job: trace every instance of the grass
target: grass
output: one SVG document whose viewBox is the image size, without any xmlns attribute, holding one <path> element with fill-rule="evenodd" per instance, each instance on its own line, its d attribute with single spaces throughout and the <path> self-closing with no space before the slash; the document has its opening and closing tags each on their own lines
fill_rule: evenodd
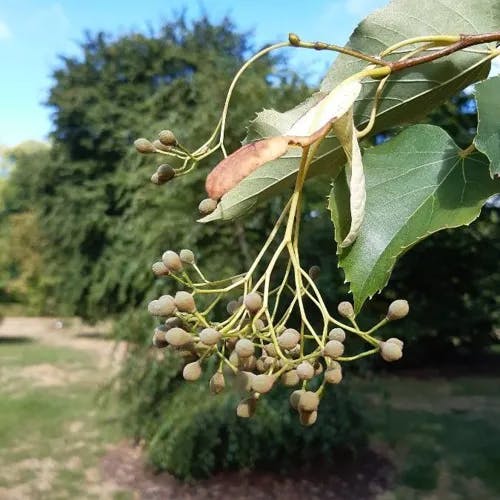
<svg viewBox="0 0 500 500">
<path fill-rule="evenodd" d="M 94 355 L 85 351 L 30 342 L 0 344 L 0 498 L 9 498 L 8 493 L 17 498 L 103 498 L 130 499 L 130 493 L 111 488 L 106 492 L 105 478 L 98 478 L 99 461 L 109 447 L 120 439 L 115 408 L 102 409 L 96 404 L 95 393 L 107 376 L 99 367 Z M 372 446 L 394 463 L 394 476 L 390 482 L 393 486 L 379 496 L 378 500 L 435 498 L 440 499 L 500 499 L 500 386 L 498 377 L 479 376 L 421 379 L 391 376 L 365 380 L 351 380 L 352 390 L 366 395 L 366 410 L 372 421 Z M 44 382 L 48 374 L 39 367 L 50 368 L 56 376 Z"/>
<path fill-rule="evenodd" d="M 377 403 L 370 410 L 375 430 L 372 439 L 374 446 L 388 455 L 395 466 L 395 486 L 391 492 L 386 494 L 386 498 L 417 499 L 423 498 L 490 499 L 500 498 L 500 404 L 499 379 L 492 377 L 460 377 L 452 379 L 420 379 L 387 377 L 370 383 L 364 382 L 358 384 L 358 388 L 368 395 L 379 395 L 373 400 Z"/>
<path fill-rule="evenodd" d="M 0 498 L 11 496 L 25 498 L 102 498 L 102 481 L 98 474 L 99 460 L 109 445 L 120 439 L 113 408 L 105 411 L 96 404 L 95 393 L 106 375 L 98 368 L 96 360 L 87 352 L 33 343 L 14 344 L 0 344 L 0 356 L 2 360 L 0 371 L 0 467 Z M 59 378 L 50 378 L 46 381 L 31 377 L 41 365 L 53 369 Z M 108 498 L 132 498 L 128 494 L 110 489 Z M 41 376 L 48 376 L 45 370 Z"/>
<path fill-rule="evenodd" d="M 89 352 L 68 348 L 57 347 L 30 342 L 14 342 L 5 344 L 0 342 L 0 351 L 2 354 L 2 366 L 5 367 L 17 368 L 40 364 L 49 364 L 62 369 L 87 369 L 93 365 L 92 356 Z"/>
</svg>

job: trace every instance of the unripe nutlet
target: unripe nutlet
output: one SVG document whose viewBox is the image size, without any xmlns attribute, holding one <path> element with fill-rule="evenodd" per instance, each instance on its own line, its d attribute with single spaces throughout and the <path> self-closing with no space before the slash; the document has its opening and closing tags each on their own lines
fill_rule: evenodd
<svg viewBox="0 0 500 500">
<path fill-rule="evenodd" d="M 297 46 L 299 45 L 301 41 L 298 35 L 294 33 L 289 33 L 289 34 L 288 38 L 291 45 L 293 46 Z"/>
<path fill-rule="evenodd" d="M 179 256 L 175 251 L 167 250 L 162 256 L 162 260 L 165 265 L 169 271 L 174 272 L 182 271 L 183 267 L 182 262 Z"/>
<path fill-rule="evenodd" d="M 191 250 L 187 249 L 182 249 L 179 254 L 180 260 L 185 263 L 190 264 L 194 264 L 195 262 L 195 256 L 193 252 Z"/>
<path fill-rule="evenodd" d="M 152 268 L 151 268 L 154 275 L 158 277 L 163 276 L 169 275 L 169 271 L 165 264 L 161 261 L 156 261 L 158 262 L 153 263 Z"/>
<path fill-rule="evenodd" d="M 218 394 L 224 390 L 225 386 L 225 380 L 224 375 L 220 372 L 215 372 L 213 376 L 211 378 L 209 383 L 209 387 L 212 394 Z"/>
<path fill-rule="evenodd" d="M 385 341 L 387 342 L 392 342 L 396 344 L 397 344 L 402 350 L 404 346 L 404 342 L 401 339 L 397 338 L 390 338 Z"/>
<path fill-rule="evenodd" d="M 159 308 L 160 310 L 160 305 L 158 300 L 153 300 L 148 303 L 148 311 L 151 315 L 158 316 L 160 315 Z"/>
<path fill-rule="evenodd" d="M 273 343 L 269 343 L 264 345 L 264 349 L 267 355 L 271 357 L 275 357 L 277 356 L 277 352 L 275 347 Z"/>
<path fill-rule="evenodd" d="M 207 215 L 213 212 L 217 207 L 217 201 L 209 198 L 205 198 L 207 199 L 202 200 L 199 205 L 198 207 L 199 211 L 202 215 Z"/>
<path fill-rule="evenodd" d="M 260 374 L 254 376 L 252 380 L 252 389 L 256 392 L 263 394 L 268 392 L 272 389 L 275 380 L 273 376 L 265 374 Z"/>
<path fill-rule="evenodd" d="M 239 357 L 244 358 L 250 357 L 254 352 L 255 348 L 252 342 L 248 339 L 239 339 L 236 344 L 235 346 L 235 350 Z"/>
<path fill-rule="evenodd" d="M 194 362 L 189 363 L 184 367 L 183 372 L 183 378 L 188 381 L 194 381 L 199 379 L 202 373 L 200 361 L 196 361 Z"/>
<path fill-rule="evenodd" d="M 153 145 L 148 139 L 144 138 L 138 138 L 138 139 L 134 141 L 134 146 L 139 153 L 147 154 L 150 153 L 154 153 L 155 149 Z"/>
<path fill-rule="evenodd" d="M 353 307 L 351 303 L 347 301 L 343 301 L 338 304 L 338 311 L 341 316 L 348 318 L 352 318 L 355 316 Z"/>
<path fill-rule="evenodd" d="M 196 305 L 193 297 L 190 293 L 183 291 L 178 291 L 175 296 L 174 302 L 179 311 L 188 313 L 192 313 L 196 311 Z"/>
<path fill-rule="evenodd" d="M 289 398 L 289 401 L 292 408 L 296 410 L 298 409 L 298 402 L 299 404 L 300 396 L 306 391 L 302 389 L 300 389 L 292 392 Z"/>
<path fill-rule="evenodd" d="M 220 332 L 219 332 L 213 328 L 206 328 L 201 331 L 199 335 L 200 341 L 206 345 L 211 346 L 216 345 L 219 341 L 221 337 L 221 336 Z"/>
<path fill-rule="evenodd" d="M 229 363 L 230 363 L 237 368 L 238 368 L 240 363 L 240 359 L 238 355 L 234 350 L 230 355 L 228 359 Z"/>
<path fill-rule="evenodd" d="M 298 384 L 300 380 L 296 370 L 294 369 L 284 373 L 283 374 L 280 379 L 283 385 L 287 386 L 288 387 L 292 387 Z"/>
<path fill-rule="evenodd" d="M 404 318 L 409 312 L 409 305 L 407 301 L 402 299 L 399 299 L 392 302 L 389 306 L 387 314 L 387 319 L 392 321 Z"/>
<path fill-rule="evenodd" d="M 248 371 L 252 371 L 255 369 L 256 363 L 256 359 L 254 355 L 250 355 L 252 356 L 240 358 L 240 369 Z"/>
<path fill-rule="evenodd" d="M 324 378 L 327 383 L 333 384 L 337 384 L 341 382 L 343 376 L 342 371 L 341 365 L 337 362 L 334 361 L 329 365 L 324 374 Z"/>
<path fill-rule="evenodd" d="M 169 295 L 164 295 L 157 300 L 158 304 L 157 311 L 158 311 L 158 315 L 163 316 L 171 316 L 175 312 L 176 306 L 173 298 Z"/>
<path fill-rule="evenodd" d="M 299 415 L 300 423 L 304 426 L 310 426 L 314 424 L 317 420 L 317 415 L 318 415 L 317 411 L 306 412 L 306 411 L 299 410 Z"/>
<path fill-rule="evenodd" d="M 334 328 L 332 329 L 331 329 L 328 336 L 329 340 L 336 340 L 340 342 L 344 342 L 346 337 L 346 335 L 345 331 L 341 328 Z"/>
<path fill-rule="evenodd" d="M 165 320 L 165 327 L 168 329 L 176 327 L 181 328 L 184 326 L 183 322 L 180 318 L 176 317 L 171 317 Z"/>
<path fill-rule="evenodd" d="M 293 349 L 297 345 L 300 340 L 300 334 L 296 329 L 289 328 L 284 331 L 278 338 L 278 345 L 283 349 Z"/>
<path fill-rule="evenodd" d="M 238 339 L 233 337 L 231 338 L 227 338 L 225 341 L 226 346 L 229 351 L 235 350 L 234 349 L 234 347 Z"/>
<path fill-rule="evenodd" d="M 329 340 L 325 345 L 324 349 L 323 350 L 323 354 L 332 358 L 333 359 L 340 357 L 344 352 L 344 346 L 340 341 L 336 340 Z"/>
<path fill-rule="evenodd" d="M 313 378 L 314 374 L 315 371 L 313 366 L 308 362 L 307 361 L 303 361 L 297 366 L 296 370 L 298 375 L 301 380 L 308 380 L 312 378 Z"/>
<path fill-rule="evenodd" d="M 181 328 L 175 327 L 170 329 L 166 332 L 165 337 L 168 343 L 175 347 L 181 347 L 188 344 L 192 342 L 192 336 L 187 332 Z"/>
<path fill-rule="evenodd" d="M 172 167 L 168 164 L 162 164 L 157 168 L 156 175 L 157 173 L 158 182 L 159 184 L 163 184 L 167 182 L 168 182 L 175 177 L 175 171 L 173 167 Z"/>
<path fill-rule="evenodd" d="M 259 373 L 263 373 L 268 370 L 267 369 L 265 362 L 266 357 L 260 357 L 256 362 L 256 369 Z"/>
<path fill-rule="evenodd" d="M 244 297 L 244 304 L 247 310 L 251 313 L 255 313 L 259 311 L 262 306 L 262 298 L 258 293 L 254 292 L 252 292 Z"/>
<path fill-rule="evenodd" d="M 305 391 L 300 395 L 298 403 L 298 410 L 309 412 L 317 410 L 320 401 L 318 396 L 315 392 L 309 391 Z"/>
<path fill-rule="evenodd" d="M 308 273 L 312 280 L 315 281 L 319 278 L 320 272 L 320 267 L 316 265 L 314 265 L 309 269 Z"/>
<path fill-rule="evenodd" d="M 154 140 L 152 144 L 156 151 L 157 150 L 163 151 L 165 152 L 169 152 L 171 151 L 171 147 L 169 146 L 165 146 L 162 142 L 157 139 L 155 140 Z"/>
<path fill-rule="evenodd" d="M 388 362 L 392 362 L 401 359 L 403 355 L 402 350 L 400 346 L 393 342 L 380 342 L 380 349 L 381 347 L 380 353 L 383 359 Z"/>
<path fill-rule="evenodd" d="M 174 146 L 177 144 L 177 140 L 174 134 L 171 130 L 162 130 L 158 135 L 160 142 L 166 146 Z"/>
<path fill-rule="evenodd" d="M 240 418 L 248 418 L 252 417 L 255 412 L 257 402 L 255 398 L 251 397 L 244 400 L 240 401 L 238 405 L 236 410 L 237 414 Z"/>
<path fill-rule="evenodd" d="M 268 371 L 269 369 L 274 368 L 277 366 L 278 360 L 275 358 L 270 356 L 266 356 L 265 358 L 264 356 L 264 363 L 265 371 Z"/>
<path fill-rule="evenodd" d="M 160 349 L 168 346 L 168 343 L 165 338 L 165 332 L 157 328 L 154 332 L 153 336 L 152 343 L 155 347 L 160 348 Z"/>
<path fill-rule="evenodd" d="M 237 301 L 236 300 L 232 300 L 227 304 L 226 308 L 227 312 L 232 315 L 237 310 L 239 306 Z"/>
</svg>

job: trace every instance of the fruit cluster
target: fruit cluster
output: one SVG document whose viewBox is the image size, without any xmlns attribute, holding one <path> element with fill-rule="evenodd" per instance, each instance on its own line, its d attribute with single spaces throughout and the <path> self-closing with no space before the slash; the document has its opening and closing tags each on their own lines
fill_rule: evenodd
<svg viewBox="0 0 500 500">
<path fill-rule="evenodd" d="M 279 287 L 269 291 L 266 286 L 250 286 L 249 273 L 214 282 L 207 280 L 198 267 L 192 250 L 183 249 L 179 253 L 169 250 L 164 253 L 161 260 L 153 264 L 152 269 L 155 276 L 168 276 L 190 291 L 180 290 L 174 296 L 164 295 L 149 303 L 148 311 L 162 322 L 154 331 L 153 344 L 157 347 L 174 349 L 184 360 L 183 378 L 188 381 L 198 380 L 209 358 L 218 359 L 217 368 L 209 383 L 210 391 L 215 394 L 224 390 L 228 376 L 232 379 L 237 388 L 248 394 L 238 405 L 236 411 L 240 417 L 251 417 L 261 395 L 267 393 L 278 383 L 291 387 L 301 387 L 290 395 L 290 404 L 298 412 L 301 424 L 312 425 L 316 420 L 319 403 L 326 386 L 338 384 L 342 381 L 342 363 L 378 352 L 385 361 L 395 361 L 402 357 L 403 342 L 395 337 L 382 342 L 370 334 L 387 322 L 403 318 L 409 311 L 406 300 L 396 300 L 389 307 L 386 317 L 368 332 L 361 332 L 356 324 L 353 306 L 348 301 L 338 304 L 338 313 L 352 324 L 347 326 L 329 316 L 319 335 L 312 335 L 301 320 L 297 330 L 291 326 L 292 311 L 298 307 L 297 292 L 284 279 Z M 372 345 L 372 349 L 354 356 L 344 356 L 346 332 L 357 334 Z M 210 319 L 218 302 L 230 293 L 243 291 L 239 298 L 228 302 L 226 308 L 227 316 L 221 322 Z M 278 305 L 287 288 L 291 293 L 286 308 Z M 307 273 L 311 279 L 317 278 L 320 269 L 316 265 Z M 206 296 L 211 300 L 202 311 L 196 302 L 206 302 Z M 193 281 L 193 273 L 200 282 Z"/>
</svg>

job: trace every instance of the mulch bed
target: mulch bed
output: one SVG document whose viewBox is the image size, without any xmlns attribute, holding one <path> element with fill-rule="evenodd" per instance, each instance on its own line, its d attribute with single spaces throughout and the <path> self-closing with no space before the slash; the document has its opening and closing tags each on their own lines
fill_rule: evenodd
<svg viewBox="0 0 500 500">
<path fill-rule="evenodd" d="M 393 468 L 387 459 L 370 451 L 345 466 L 326 469 L 316 464 L 284 474 L 273 473 L 264 471 L 244 471 L 222 472 L 209 479 L 191 483 L 183 483 L 167 473 L 155 473 L 146 463 L 141 448 L 126 443 L 122 443 L 108 452 L 101 462 L 101 472 L 104 479 L 113 482 L 117 487 L 134 491 L 137 497 L 143 500 L 196 500 L 200 499 L 263 500 L 312 500 L 321 499 L 348 500 L 353 499 L 358 500 L 373 499 L 388 488 L 394 477 Z"/>
</svg>

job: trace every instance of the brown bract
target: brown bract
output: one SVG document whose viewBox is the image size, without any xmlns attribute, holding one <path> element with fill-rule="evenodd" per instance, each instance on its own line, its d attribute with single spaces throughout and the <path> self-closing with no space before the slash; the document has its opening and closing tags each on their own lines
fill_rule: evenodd
<svg viewBox="0 0 500 500">
<path fill-rule="evenodd" d="M 330 122 L 314 133 L 308 136 L 279 136 L 268 138 L 245 145 L 234 152 L 222 161 L 211 171 L 206 180 L 206 190 L 208 195 L 211 199 L 218 200 L 226 193 L 254 171 L 266 163 L 274 160 L 284 155 L 289 146 L 296 146 L 305 147 L 311 144 L 327 133 L 330 126 Z"/>
<path fill-rule="evenodd" d="M 286 151 L 288 147 L 288 140 L 282 136 L 277 136 L 248 144 L 237 150 L 219 163 L 210 173 L 206 180 L 206 190 L 210 198 L 214 199 L 218 199 L 252 172 L 262 165 L 283 155 Z"/>
</svg>

